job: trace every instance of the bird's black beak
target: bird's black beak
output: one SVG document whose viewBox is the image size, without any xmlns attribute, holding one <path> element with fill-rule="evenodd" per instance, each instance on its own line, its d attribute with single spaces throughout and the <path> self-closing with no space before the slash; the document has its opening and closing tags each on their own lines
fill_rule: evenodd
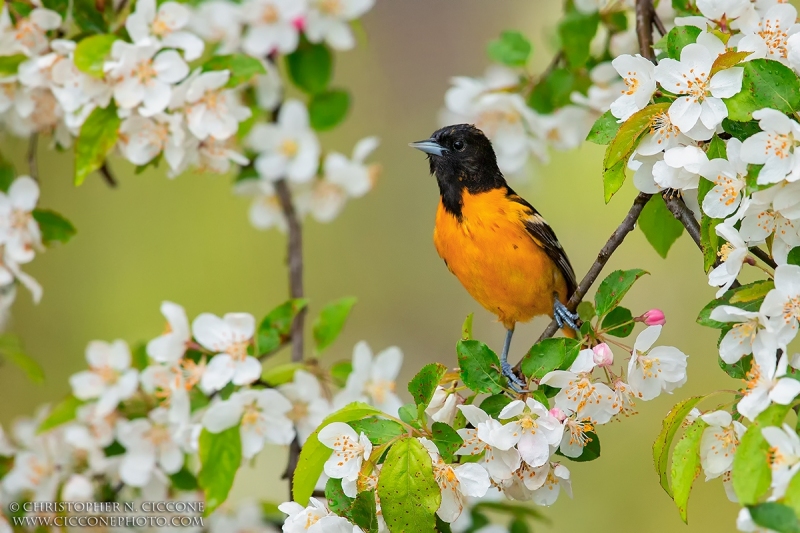
<svg viewBox="0 0 800 533">
<path fill-rule="evenodd" d="M 446 152 L 446 148 L 445 148 L 437 142 L 431 139 L 410 143 L 409 144 L 410 147 L 418 149 L 430 155 L 441 156 Z"/>
</svg>

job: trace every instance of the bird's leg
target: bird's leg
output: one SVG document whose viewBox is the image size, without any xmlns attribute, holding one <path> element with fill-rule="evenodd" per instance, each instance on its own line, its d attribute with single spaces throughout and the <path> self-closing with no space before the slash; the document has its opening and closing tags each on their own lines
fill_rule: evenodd
<svg viewBox="0 0 800 533">
<path fill-rule="evenodd" d="M 501 356 L 501 367 L 502 373 L 509 381 L 509 387 L 513 390 L 518 393 L 524 392 L 525 383 L 523 382 L 517 377 L 508 361 L 508 355 L 514 330 L 513 327 L 509 329 L 508 328 Z"/>
<path fill-rule="evenodd" d="M 566 325 L 574 330 L 579 332 L 579 327 L 576 322 L 579 318 L 578 314 L 570 312 L 565 305 L 561 303 L 556 293 L 554 300 L 554 305 L 553 309 L 554 313 L 554 318 L 559 327 L 562 328 Z"/>
</svg>

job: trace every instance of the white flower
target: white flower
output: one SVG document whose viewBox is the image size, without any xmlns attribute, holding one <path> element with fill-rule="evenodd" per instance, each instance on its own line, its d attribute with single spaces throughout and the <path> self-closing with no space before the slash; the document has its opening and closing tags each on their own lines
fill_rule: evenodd
<svg viewBox="0 0 800 533">
<path fill-rule="evenodd" d="M 800 27 L 797 23 L 797 11 L 791 4 L 782 3 L 769 8 L 760 21 L 756 18 L 741 26 L 741 30 L 744 36 L 738 42 L 737 50 L 742 51 L 749 51 L 753 52 L 747 59 L 766 58 L 780 61 L 785 63 L 788 57 L 787 44 L 788 37 L 800 31 Z"/>
<path fill-rule="evenodd" d="M 287 416 L 294 422 L 300 445 L 304 444 L 307 439 L 320 425 L 325 417 L 332 412 L 332 407 L 330 402 L 322 396 L 322 388 L 317 378 L 312 374 L 299 368 L 294 374 L 292 382 L 281 385 L 277 390 L 292 403 L 292 408 Z"/>
<path fill-rule="evenodd" d="M 668 393 L 684 384 L 686 380 L 686 355 L 675 347 L 661 346 L 651 348 L 660 334 L 662 326 L 650 326 L 641 332 L 634 343 L 633 352 L 628 367 L 628 376 L 629 384 L 639 393 L 639 397 L 646 401 L 657 397 L 662 391 Z"/>
<path fill-rule="evenodd" d="M 242 42 L 242 48 L 247 54 L 257 57 L 265 57 L 271 53 L 276 51 L 282 54 L 292 53 L 297 47 L 299 40 L 298 20 L 301 20 L 306 11 L 306 0 L 248 0 L 242 4 L 242 19 L 249 26 Z"/>
<path fill-rule="evenodd" d="M 139 115 L 132 115 L 123 120 L 119 128 L 120 140 L 119 145 L 124 156 L 132 163 L 136 165 L 145 165 L 163 152 L 164 157 L 172 170 L 178 169 L 186 156 L 185 133 L 182 114 L 168 114 L 160 113 L 152 117 L 146 117 Z"/>
<path fill-rule="evenodd" d="M 252 499 L 248 499 L 243 501 L 237 502 L 235 509 L 226 509 L 222 507 L 218 508 L 212 515 L 208 517 L 208 529 L 209 533 L 277 533 L 277 530 L 266 521 L 262 507 L 260 503 Z"/>
<path fill-rule="evenodd" d="M 576 148 L 582 144 L 591 128 L 594 115 L 588 110 L 577 106 L 567 105 L 548 115 L 539 115 L 535 121 L 535 132 L 541 132 L 541 138 L 556 149 L 564 151 Z"/>
<path fill-rule="evenodd" d="M 788 254 L 793 247 L 800 245 L 800 225 L 796 226 L 794 222 L 773 209 L 768 204 L 767 206 L 753 200 L 744 213 L 739 234 L 747 243 L 756 243 L 765 241 L 770 235 L 774 235 L 771 252 L 777 264 L 786 264 Z"/>
<path fill-rule="evenodd" d="M 255 318 L 247 313 L 228 313 L 222 319 L 208 312 L 198 316 L 192 323 L 193 335 L 199 344 L 216 354 L 211 359 L 202 378 L 200 386 L 203 391 L 208 393 L 221 389 L 231 381 L 236 385 L 246 385 L 260 378 L 262 368 L 260 363 L 255 357 L 248 355 L 247 350 L 255 331 Z"/>
<path fill-rule="evenodd" d="M 346 519 L 332 514 L 323 504 L 314 498 L 310 498 L 308 507 L 304 507 L 295 502 L 286 502 L 279 505 L 279 510 L 288 515 L 282 529 L 284 533 L 357 533 L 350 522 Z"/>
<path fill-rule="evenodd" d="M 442 494 L 441 503 L 437 513 L 440 519 L 448 523 L 455 521 L 461 514 L 466 503 L 466 497 L 482 498 L 490 487 L 490 480 L 489 475 L 485 469 L 476 463 L 467 463 L 455 466 L 449 465 L 443 461 L 434 443 L 425 438 L 418 439 L 428 452 L 432 460 L 434 476 Z"/>
<path fill-rule="evenodd" d="M 269 180 L 284 178 L 296 183 L 310 182 L 319 167 L 320 147 L 316 134 L 310 129 L 308 112 L 304 104 L 297 100 L 287 100 L 282 106 L 276 123 L 260 123 L 253 127 L 248 137 L 249 146 L 261 153 L 255 161 L 255 167 L 261 176 Z"/>
<path fill-rule="evenodd" d="M 217 54 L 231 54 L 238 50 L 241 39 L 242 30 L 241 9 L 239 5 L 225 0 L 213 0 L 202 2 L 196 6 L 191 21 L 192 30 L 204 40 L 211 42 L 218 43 Z"/>
<path fill-rule="evenodd" d="M 647 106 L 656 88 L 656 83 L 654 77 L 654 64 L 649 60 L 637 54 L 636 56 L 624 55 L 617 57 L 612 61 L 612 65 L 623 79 L 626 87 L 622 94 L 611 104 L 610 108 L 613 115 L 623 121 L 627 120 L 631 115 Z"/>
<path fill-rule="evenodd" d="M 324 473 L 332 478 L 343 480 L 342 485 L 345 494 L 351 497 L 356 497 L 356 483 L 363 461 L 368 460 L 372 450 L 372 444 L 364 433 L 358 434 L 348 424 L 340 422 L 334 422 L 319 430 L 318 437 L 319 442 L 334 451 L 324 465 Z"/>
<path fill-rule="evenodd" d="M 69 379 L 74 395 L 81 400 L 98 399 L 97 410 L 99 415 L 104 415 L 114 410 L 121 401 L 129 398 L 135 393 L 138 383 L 138 371 L 130 368 L 131 357 L 128 345 L 122 340 L 117 340 L 110 344 L 102 341 L 93 341 L 88 344 L 85 355 L 91 369 L 71 375 Z"/>
<path fill-rule="evenodd" d="M 113 44 L 111 55 L 113 60 L 107 64 L 108 75 L 114 80 L 113 98 L 121 109 L 133 109 L 138 107 L 140 113 L 145 116 L 152 116 L 166 110 L 172 96 L 172 85 L 185 78 L 189 71 L 188 65 L 175 50 L 158 51 L 158 47 L 154 45 L 141 46 L 133 45 L 117 39 Z"/>
<path fill-rule="evenodd" d="M 749 252 L 749 248 L 736 229 L 726 221 L 725 223 L 718 224 L 715 229 L 716 233 L 727 241 L 721 248 L 719 252 L 722 262 L 709 273 L 709 285 L 722 287 L 716 293 L 717 298 L 721 297 L 730 287 L 737 278 L 745 260 Z"/>
<path fill-rule="evenodd" d="M 89 501 L 94 499 L 94 487 L 91 480 L 84 475 L 78 474 L 72 474 L 63 485 L 61 496 L 64 501 Z"/>
<path fill-rule="evenodd" d="M 685 146 L 691 144 L 691 139 L 680 132 L 680 131 L 671 121 L 667 111 L 660 111 L 651 117 L 649 131 L 643 136 L 636 149 L 636 153 L 646 156 L 654 155 L 678 146 Z"/>
<path fill-rule="evenodd" d="M 766 296 L 759 311 L 770 319 L 768 324 L 776 333 L 782 348 L 792 339 L 796 336 L 800 317 L 800 266 L 786 264 L 776 267 L 774 277 L 775 287 Z"/>
<path fill-rule="evenodd" d="M 126 484 L 137 487 L 146 486 L 157 468 L 167 474 L 173 474 L 183 467 L 184 457 L 183 453 L 173 437 L 173 428 L 169 423 L 167 410 L 159 407 L 151 411 L 147 418 L 140 418 L 133 420 L 123 420 L 118 423 L 117 430 L 117 440 L 125 447 L 126 451 L 120 464 L 120 477 Z"/>
<path fill-rule="evenodd" d="M 714 186 L 706 195 L 702 203 L 703 212 L 713 218 L 725 218 L 735 212 L 741 203 L 742 192 L 746 185 L 747 165 L 740 157 L 742 142 L 732 137 L 727 144 L 727 159 L 714 159 L 703 165 L 700 170 L 700 175 L 712 182 Z"/>
<path fill-rule="evenodd" d="M 27 176 L 21 176 L 13 181 L 7 193 L 0 193 L 0 242 L 5 242 L 5 254 L 17 263 L 26 263 L 34 258 L 34 249 L 42 247 L 40 229 L 32 214 L 39 197 L 39 187 L 33 179 Z"/>
<path fill-rule="evenodd" d="M 281 231 L 286 231 L 286 220 L 279 200 L 276 195 L 273 183 L 264 179 L 247 179 L 237 183 L 234 188 L 234 193 L 242 195 L 251 195 L 255 197 L 249 210 L 249 219 L 251 224 L 258 229 L 264 230 L 276 227 Z"/>
<path fill-rule="evenodd" d="M 324 161 L 323 168 L 325 180 L 340 187 L 351 197 L 361 197 L 370 190 L 374 182 L 375 170 L 373 166 L 364 164 L 364 160 L 376 149 L 379 143 L 377 137 L 368 137 L 359 141 L 354 148 L 351 160 L 337 152 L 329 152 Z"/>
<path fill-rule="evenodd" d="M 758 173 L 757 184 L 777 183 L 783 180 L 794 181 L 800 178 L 800 172 L 794 171 L 798 164 L 794 151 L 800 136 L 800 125 L 777 110 L 765 108 L 754 112 L 753 117 L 759 121 L 759 125 L 763 131 L 748 138 L 743 142 L 740 156 L 743 161 L 748 163 L 764 165 Z"/>
<path fill-rule="evenodd" d="M 722 19 L 724 15 L 727 20 L 738 18 L 751 10 L 753 6 L 750 0 L 696 0 L 697 7 L 706 18 L 712 21 Z"/>
<path fill-rule="evenodd" d="M 678 146 L 667 149 L 664 154 L 664 160 L 654 162 L 652 175 L 655 183 L 662 188 L 673 188 L 683 190 L 697 189 L 699 182 L 699 172 L 708 161 L 705 151 L 694 145 Z"/>
<path fill-rule="evenodd" d="M 62 18 L 57 12 L 43 8 L 34 8 L 27 17 L 21 18 L 13 29 L 6 27 L 0 35 L 0 50 L 9 55 L 20 52 L 31 57 L 43 53 L 48 47 L 48 39 L 46 32 L 57 29 L 62 24 Z M 3 8 L 3 17 L 8 17 L 8 10 Z"/>
<path fill-rule="evenodd" d="M 426 414 L 430 417 L 433 422 L 442 422 L 451 425 L 457 414 L 457 408 L 465 401 L 458 393 L 447 390 L 441 386 L 437 386 L 428 405 L 425 410 Z"/>
<path fill-rule="evenodd" d="M 703 431 L 700 444 L 700 456 L 701 464 L 707 480 L 719 477 L 731 469 L 735 452 L 740 440 L 746 429 L 739 421 L 733 421 L 730 413 L 725 411 L 716 411 L 701 415 L 700 418 L 709 425 Z"/>
<path fill-rule="evenodd" d="M 710 315 L 711 319 L 721 322 L 734 322 L 733 326 L 725 335 L 719 345 L 720 356 L 725 363 L 733 364 L 739 361 L 743 356 L 753 353 L 755 344 L 759 338 L 760 321 L 758 312 L 750 312 L 734 306 L 722 305 L 713 309 Z"/>
<path fill-rule="evenodd" d="M 185 58 L 190 61 L 199 58 L 203 51 L 204 47 L 203 41 L 197 36 L 187 31 L 179 31 L 188 24 L 191 14 L 190 10 L 183 4 L 171 1 L 162 3 L 157 9 L 155 0 L 140 0 L 136 2 L 135 11 L 128 16 L 125 23 L 126 30 L 135 44 L 142 45 L 160 44 L 165 48 L 177 48 L 183 50 Z"/>
<path fill-rule="evenodd" d="M 398 347 L 389 347 L 373 357 L 371 349 L 365 341 L 361 341 L 355 346 L 353 354 L 353 368 L 351 373 L 348 377 L 345 389 L 338 394 L 334 401 L 334 407 L 340 407 L 353 401 L 368 399 L 372 404 L 388 414 L 396 416 L 403 403 L 395 393 L 396 385 L 395 381 L 402 365 L 403 355 Z"/>
<path fill-rule="evenodd" d="M 218 433 L 240 424 L 240 431 L 243 458 L 250 459 L 262 450 L 265 443 L 284 445 L 290 444 L 295 437 L 295 433 L 292 422 L 286 417 L 292 408 L 291 403 L 277 391 L 272 389 L 246 389 L 235 392 L 226 400 L 212 404 L 203 416 L 202 423 L 207 430 L 213 433 Z"/>
<path fill-rule="evenodd" d="M 226 70 L 203 72 L 189 77 L 181 88 L 178 97 L 171 102 L 170 107 L 179 107 L 185 103 L 188 128 L 193 135 L 202 141 L 210 136 L 218 140 L 225 140 L 237 133 L 240 122 L 250 117 L 251 113 L 250 109 L 240 104 L 234 92 L 225 88 L 231 74 Z"/>
<path fill-rule="evenodd" d="M 588 108 L 599 113 L 604 113 L 609 110 L 612 104 L 622 94 L 626 94 L 626 83 L 620 77 L 611 62 L 604 62 L 598 64 L 590 71 L 589 76 L 592 83 L 589 87 L 585 95 L 578 91 L 574 91 L 570 96 L 570 100 L 574 103 Z"/>
<path fill-rule="evenodd" d="M 746 377 L 746 389 L 743 397 L 737 405 L 738 412 L 752 421 L 772 403 L 787 405 L 791 403 L 800 392 L 800 381 L 786 376 L 788 367 L 788 356 L 785 354 L 781 356 L 776 366 L 774 353 L 771 357 L 761 357 L 757 355 Z"/>
<path fill-rule="evenodd" d="M 782 429 L 777 427 L 766 427 L 762 429 L 762 434 L 771 447 L 770 454 L 770 464 L 772 471 L 772 481 L 771 485 L 773 489 L 772 498 L 782 498 L 790 481 L 800 468 L 800 439 L 794 429 L 787 424 L 783 424 Z"/>
<path fill-rule="evenodd" d="M 222 141 L 210 136 L 202 140 L 196 147 L 196 151 L 192 153 L 196 156 L 193 161 L 200 171 L 206 171 L 219 174 L 224 174 L 229 172 L 231 167 L 231 162 L 244 167 L 250 162 L 245 156 L 234 149 L 236 146 L 235 140 L 232 136 Z"/>
<path fill-rule="evenodd" d="M 159 363 L 175 363 L 182 357 L 186 350 L 186 343 L 191 340 L 190 326 L 185 311 L 181 305 L 166 301 L 161 304 L 161 312 L 167 320 L 167 327 L 164 334 L 148 342 L 146 350 L 149 356 Z"/>
<path fill-rule="evenodd" d="M 51 501 L 56 498 L 61 476 L 59 471 L 59 467 L 52 458 L 53 453 L 44 453 L 25 450 L 19 452 L 14 456 L 13 468 L 2 478 L 2 488 L 5 493 L 12 495 L 19 495 L 24 492 L 30 492 L 35 501 Z"/>
<path fill-rule="evenodd" d="M 456 430 L 465 442 L 455 455 L 473 455 L 484 454 L 482 463 L 491 478 L 496 482 L 502 482 L 508 480 L 519 467 L 521 459 L 518 450 L 513 447 L 513 439 L 504 439 L 503 425 L 498 421 L 492 418 L 481 409 L 472 405 L 462 405 L 458 407 L 469 422 L 474 426 L 470 429 L 465 428 Z"/>
<path fill-rule="evenodd" d="M 519 400 L 511 401 L 500 413 L 498 418 L 502 420 L 513 419 L 491 434 L 490 444 L 500 449 L 508 449 L 512 446 L 516 446 L 523 461 L 532 467 L 539 467 L 548 461 L 550 454 L 550 447 L 558 445 L 561 441 L 563 433 L 563 426 L 549 412 L 546 407 L 532 398 L 528 398 L 525 402 Z"/>
<path fill-rule="evenodd" d="M 593 440 L 591 436 L 587 435 L 587 432 L 592 432 L 596 429 L 591 418 L 586 418 L 580 419 L 574 415 L 564 419 L 563 423 L 565 430 L 559 446 L 560 452 L 567 457 L 574 458 L 581 456 L 585 447 Z"/>
<path fill-rule="evenodd" d="M 706 130 L 714 130 L 728 115 L 727 108 L 721 99 L 730 97 L 739 92 L 742 86 L 743 68 L 735 67 L 721 71 L 711 76 L 711 68 L 717 56 L 703 44 L 693 43 L 682 48 L 680 61 L 668 58 L 663 59 L 655 68 L 655 79 L 666 89 L 681 96 L 670 105 L 669 114 L 671 120 L 683 133 L 697 139 L 692 133 L 693 128 L 700 122 Z"/>
<path fill-rule="evenodd" d="M 570 471 L 563 465 L 556 463 L 550 463 L 544 467 L 549 467 L 544 482 L 541 487 L 532 492 L 531 498 L 537 505 L 548 506 L 552 505 L 557 499 L 562 489 L 572 498 L 571 477 Z"/>
<path fill-rule="evenodd" d="M 337 50 L 347 50 L 355 47 L 355 40 L 350 25 L 350 21 L 357 19 L 371 9 L 376 0 L 311 0 L 310 9 L 305 20 L 305 32 L 310 42 L 319 42 L 324 41 L 333 48 Z"/>
<path fill-rule="evenodd" d="M 600 424 L 606 423 L 618 412 L 614 407 L 614 396 L 612 391 L 606 384 L 593 381 L 591 374 L 596 365 L 594 361 L 594 352 L 590 349 L 580 350 L 580 352 L 568 371 L 556 370 L 548 373 L 541 379 L 540 383 L 561 389 L 556 396 L 555 403 L 560 409 L 575 412 L 579 419 L 589 418 Z M 539 466 L 543 463 L 531 466 Z"/>
</svg>

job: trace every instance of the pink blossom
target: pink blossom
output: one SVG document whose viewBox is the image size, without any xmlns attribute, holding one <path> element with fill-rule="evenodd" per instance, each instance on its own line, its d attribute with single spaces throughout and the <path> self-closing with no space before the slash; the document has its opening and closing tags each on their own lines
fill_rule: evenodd
<svg viewBox="0 0 800 533">
<path fill-rule="evenodd" d="M 613 364 L 613 354 L 609 346 L 605 343 L 602 343 L 592 348 L 593 356 L 594 363 L 598 366 L 605 367 L 609 366 Z"/>
</svg>

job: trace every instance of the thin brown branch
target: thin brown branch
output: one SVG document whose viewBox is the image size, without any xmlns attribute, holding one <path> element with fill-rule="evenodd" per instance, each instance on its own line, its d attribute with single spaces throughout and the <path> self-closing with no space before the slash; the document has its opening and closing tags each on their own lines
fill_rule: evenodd
<svg viewBox="0 0 800 533">
<path fill-rule="evenodd" d="M 288 242 L 287 246 L 290 289 L 291 298 L 300 298 L 304 297 L 303 276 L 302 228 L 293 203 L 291 192 L 286 181 L 282 179 L 275 182 L 275 190 L 288 226 Z M 306 309 L 304 308 L 296 316 L 292 324 L 291 331 L 292 352 L 291 356 L 292 362 L 302 362 L 304 354 L 304 328 Z M 297 438 L 291 443 L 287 468 L 283 477 L 289 481 L 290 500 L 292 498 L 294 473 L 296 469 L 300 453 L 300 446 Z"/>
<path fill-rule="evenodd" d="M 778 265 L 776 263 L 768 253 L 760 248 L 756 247 L 752 247 L 749 251 L 759 259 L 767 265 L 773 269 L 776 269 Z"/>
<path fill-rule="evenodd" d="M 109 187 L 114 188 L 118 187 L 118 182 L 111 171 L 110 167 L 106 160 L 98 170 L 102 177 Z"/>
<path fill-rule="evenodd" d="M 653 16 L 653 23 L 660 36 L 666 35 L 667 31 L 664 25 L 657 12 L 654 9 Z"/>
<path fill-rule="evenodd" d="M 29 174 L 31 178 L 37 182 L 39 181 L 38 164 L 38 159 L 37 155 L 38 151 L 38 133 L 33 133 L 29 139 L 27 154 L 27 161 L 29 169 Z"/>
<path fill-rule="evenodd" d="M 636 16 L 636 29 L 640 52 L 643 57 L 655 62 L 655 54 L 653 48 L 653 26 L 656 19 L 656 15 L 653 0 L 636 0 L 635 10 Z"/>
<path fill-rule="evenodd" d="M 702 250 L 700 226 L 691 210 L 687 206 L 682 198 L 676 190 L 668 189 L 662 195 L 667 207 L 676 219 L 681 222 L 697 246 Z"/>
</svg>

